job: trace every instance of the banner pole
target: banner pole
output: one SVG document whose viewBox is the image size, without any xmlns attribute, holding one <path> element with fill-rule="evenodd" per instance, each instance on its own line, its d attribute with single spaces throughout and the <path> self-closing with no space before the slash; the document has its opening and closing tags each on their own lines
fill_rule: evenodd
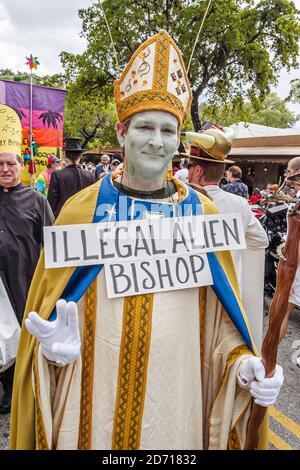
<svg viewBox="0 0 300 470">
<path fill-rule="evenodd" d="M 32 94 L 33 90 L 32 75 L 32 70 L 31 68 L 30 83 L 30 132 L 30 161 L 34 160 L 33 159 L 33 154 L 32 135 Z M 32 173 L 30 176 L 30 185 L 33 186 L 34 186 L 34 176 Z"/>
</svg>

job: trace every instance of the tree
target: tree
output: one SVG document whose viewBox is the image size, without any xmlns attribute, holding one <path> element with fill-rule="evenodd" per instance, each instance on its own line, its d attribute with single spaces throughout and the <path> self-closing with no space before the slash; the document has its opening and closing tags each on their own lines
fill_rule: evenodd
<svg viewBox="0 0 300 470">
<path fill-rule="evenodd" d="M 0 80 L 9 80 L 13 81 L 26 83 L 30 83 L 30 80 L 31 74 L 27 72 L 19 72 L 21 71 L 14 72 L 10 69 L 0 69 Z M 40 84 L 41 79 L 42 78 L 33 73 L 32 78 L 33 84 L 38 85 Z"/>
<path fill-rule="evenodd" d="M 205 93 L 206 99 L 221 103 L 240 98 L 252 100 L 262 99 L 269 93 L 271 85 L 276 84 L 278 74 L 282 67 L 289 69 L 296 66 L 299 47 L 300 30 L 297 10 L 292 0 L 218 0 L 213 1 L 196 48 L 189 73 L 193 93 L 192 112 L 193 126 L 198 130 L 201 126 L 198 111 L 198 99 Z M 82 20 L 82 35 L 87 41 L 87 49 L 81 56 L 63 52 L 60 56 L 66 71 L 66 81 L 71 83 L 81 76 L 83 86 L 88 90 L 100 92 L 103 87 L 112 87 L 114 80 L 127 63 L 135 49 L 148 37 L 163 28 L 171 34 L 181 49 L 186 63 L 188 63 L 192 48 L 207 5 L 207 1 L 195 0 L 156 0 L 149 2 L 142 0 L 104 0 L 102 3 L 114 40 L 119 62 L 119 70 L 116 70 L 114 56 L 102 11 L 98 2 L 85 9 L 79 10 L 79 15 Z"/>
<path fill-rule="evenodd" d="M 65 134 L 75 136 L 82 138 L 82 147 L 85 148 L 93 145 L 102 146 L 112 144 L 117 144 L 116 135 L 114 128 L 117 117 L 114 103 L 109 95 L 94 93 L 87 95 L 78 82 L 68 86 L 69 91 L 66 102 L 64 125 Z"/>
<path fill-rule="evenodd" d="M 287 100 L 292 102 L 293 103 L 300 103 L 300 79 L 295 79 L 291 81 L 291 87 L 289 95 L 287 98 Z"/>
<path fill-rule="evenodd" d="M 264 100 L 255 107 L 252 102 L 238 102 L 234 101 L 223 106 L 207 105 L 203 104 L 200 107 L 199 113 L 203 120 L 212 121 L 221 125 L 226 126 L 242 121 L 274 127 L 281 128 L 287 128 L 292 127 L 299 118 L 299 116 L 289 110 L 286 105 L 286 101 L 282 99 L 274 92 L 273 92 L 266 96 Z"/>
<path fill-rule="evenodd" d="M 64 132 L 65 136 L 77 136 L 82 138 L 84 148 L 90 145 L 99 145 L 117 144 L 116 136 L 114 126 L 117 119 L 115 108 L 112 98 L 112 89 L 107 90 L 103 87 L 95 92 L 82 84 L 82 79 L 80 76 L 73 82 L 66 80 L 64 74 L 60 74 L 40 76 L 33 74 L 33 84 L 57 88 L 68 88 L 68 93 L 65 106 L 64 125 Z M 0 80 L 9 80 L 26 83 L 30 83 L 30 73 L 14 72 L 9 69 L 0 69 Z M 39 119 L 49 127 L 57 128 L 57 124 L 61 119 L 61 115 L 48 110 L 39 115 Z M 15 109 L 21 119 L 24 114 L 21 110 Z"/>
</svg>

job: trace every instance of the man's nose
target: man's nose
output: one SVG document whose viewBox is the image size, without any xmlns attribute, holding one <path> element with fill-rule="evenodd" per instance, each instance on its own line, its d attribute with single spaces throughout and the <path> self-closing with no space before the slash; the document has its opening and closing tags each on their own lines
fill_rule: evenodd
<svg viewBox="0 0 300 470">
<path fill-rule="evenodd" d="M 10 169 L 10 168 L 7 163 L 4 163 L 2 166 L 2 171 L 9 171 Z"/>
<path fill-rule="evenodd" d="M 156 148 L 160 148 L 163 146 L 162 137 L 160 130 L 154 130 L 150 140 L 149 143 L 151 145 Z"/>
</svg>

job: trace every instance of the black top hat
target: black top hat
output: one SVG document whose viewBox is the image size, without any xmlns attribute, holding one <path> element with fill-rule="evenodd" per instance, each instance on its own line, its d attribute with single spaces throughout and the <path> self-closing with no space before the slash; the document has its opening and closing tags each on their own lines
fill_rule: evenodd
<svg viewBox="0 0 300 470">
<path fill-rule="evenodd" d="M 84 149 L 81 148 L 81 139 L 79 138 L 67 137 L 69 138 L 65 138 L 63 151 L 75 152 L 83 152 Z"/>
</svg>

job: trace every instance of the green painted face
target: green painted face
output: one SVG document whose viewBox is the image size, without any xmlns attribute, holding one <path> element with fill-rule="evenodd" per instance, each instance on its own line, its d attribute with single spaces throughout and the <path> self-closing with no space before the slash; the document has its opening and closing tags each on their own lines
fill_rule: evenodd
<svg viewBox="0 0 300 470">
<path fill-rule="evenodd" d="M 175 116 L 163 111 L 145 111 L 147 112 L 138 113 L 131 118 L 130 124 L 126 134 L 123 136 L 125 148 L 125 155 L 129 180 L 134 183 L 140 180 L 148 180 L 153 182 L 151 183 L 159 182 L 164 179 L 168 164 L 176 151 L 179 143 L 178 138 L 178 122 Z"/>
</svg>

